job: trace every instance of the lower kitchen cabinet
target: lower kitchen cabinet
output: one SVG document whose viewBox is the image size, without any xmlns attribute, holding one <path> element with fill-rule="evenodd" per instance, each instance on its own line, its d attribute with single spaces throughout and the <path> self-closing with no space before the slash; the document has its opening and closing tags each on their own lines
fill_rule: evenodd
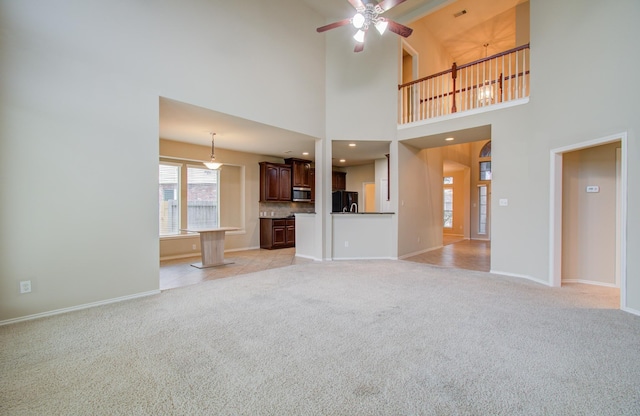
<svg viewBox="0 0 640 416">
<path fill-rule="evenodd" d="M 296 246 L 295 245 L 295 219 L 285 218 L 274 219 L 268 218 L 260 218 L 260 247 L 266 249 L 276 249 Z"/>
</svg>

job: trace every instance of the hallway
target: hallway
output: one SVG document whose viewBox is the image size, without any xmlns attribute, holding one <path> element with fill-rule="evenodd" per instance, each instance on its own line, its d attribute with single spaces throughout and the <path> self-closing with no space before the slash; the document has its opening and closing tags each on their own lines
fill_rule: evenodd
<svg viewBox="0 0 640 416">
<path fill-rule="evenodd" d="M 489 272 L 490 270 L 490 241 L 482 240 L 468 240 L 449 237 L 451 238 L 443 238 L 443 248 L 432 250 L 421 254 L 404 259 L 406 261 L 431 264 L 446 267 Z"/>
</svg>

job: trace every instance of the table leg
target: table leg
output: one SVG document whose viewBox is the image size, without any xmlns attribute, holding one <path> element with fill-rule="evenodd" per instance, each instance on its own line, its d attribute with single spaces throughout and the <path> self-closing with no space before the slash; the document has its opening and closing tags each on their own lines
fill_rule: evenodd
<svg viewBox="0 0 640 416">
<path fill-rule="evenodd" d="M 225 231 L 221 230 L 222 231 L 212 231 L 200 232 L 201 254 L 202 262 L 200 263 L 192 264 L 193 267 L 202 268 L 214 267 L 226 264 L 231 264 L 231 262 L 224 262 L 224 251 Z"/>
</svg>

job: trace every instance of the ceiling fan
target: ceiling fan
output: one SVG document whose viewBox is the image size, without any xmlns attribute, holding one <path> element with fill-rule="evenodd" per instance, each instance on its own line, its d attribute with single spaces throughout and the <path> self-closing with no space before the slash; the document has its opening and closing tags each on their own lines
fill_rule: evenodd
<svg viewBox="0 0 640 416">
<path fill-rule="evenodd" d="M 356 10 L 356 14 L 352 17 L 317 28 L 317 32 L 322 32 L 349 24 L 350 23 L 358 30 L 354 36 L 356 43 L 354 52 L 361 52 L 364 48 L 364 42 L 369 26 L 373 25 L 381 35 L 387 29 L 406 38 L 412 34 L 413 29 L 393 21 L 380 16 L 381 14 L 406 0 L 383 0 L 377 3 L 372 0 L 365 3 L 363 0 L 347 0 Z"/>
</svg>

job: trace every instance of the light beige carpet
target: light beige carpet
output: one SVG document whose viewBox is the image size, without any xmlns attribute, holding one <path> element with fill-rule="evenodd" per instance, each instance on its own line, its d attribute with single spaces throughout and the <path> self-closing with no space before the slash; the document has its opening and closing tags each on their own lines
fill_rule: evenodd
<svg viewBox="0 0 640 416">
<path fill-rule="evenodd" d="M 151 297 L 0 327 L 0 414 L 7 415 L 436 415 L 640 415 L 640 317 L 611 308 L 614 291 L 577 285 L 564 288 L 549 288 L 528 282 L 477 272 L 447 269 L 404 261 L 349 261 L 304 264 L 210 281 Z"/>
</svg>

